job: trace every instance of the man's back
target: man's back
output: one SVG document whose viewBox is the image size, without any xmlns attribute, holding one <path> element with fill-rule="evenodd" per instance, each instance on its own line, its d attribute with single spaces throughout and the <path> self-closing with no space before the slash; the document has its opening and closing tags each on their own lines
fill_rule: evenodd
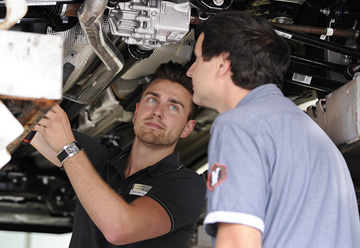
<svg viewBox="0 0 360 248">
<path fill-rule="evenodd" d="M 221 115 L 217 120 L 212 130 L 209 164 L 217 162 L 226 165 L 228 178 L 211 193 L 210 197 L 215 199 L 232 190 L 236 190 L 238 197 L 233 201 L 218 205 L 208 206 L 209 212 L 224 211 L 231 213 L 243 213 L 260 218 L 260 222 L 243 223 L 260 229 L 263 233 L 263 247 L 360 247 L 360 226 L 355 194 L 351 179 L 345 161 L 336 147 L 323 131 L 307 116 L 285 97 L 276 86 L 271 84 L 256 88 L 242 100 L 236 108 Z M 222 137 L 226 137 L 226 143 L 231 144 L 232 148 L 228 154 L 224 152 L 226 144 Z M 223 152 L 213 152 L 220 147 Z M 239 224 L 243 221 L 240 217 Z"/>
</svg>

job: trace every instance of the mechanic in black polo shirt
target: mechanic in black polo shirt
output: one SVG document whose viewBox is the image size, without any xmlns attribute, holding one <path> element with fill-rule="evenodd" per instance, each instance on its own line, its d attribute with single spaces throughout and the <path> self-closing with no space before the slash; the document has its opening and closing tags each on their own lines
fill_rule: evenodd
<svg viewBox="0 0 360 248">
<path fill-rule="evenodd" d="M 70 247 L 75 248 L 108 247 L 175 248 L 186 247 L 204 206 L 205 185 L 201 177 L 191 170 L 184 168 L 174 150 L 178 140 L 189 135 L 196 123 L 195 118 L 197 107 L 192 101 L 192 82 L 186 75 L 186 70 L 179 64 L 170 62 L 160 66 L 151 82 L 144 91 L 141 99 L 137 105 L 133 120 L 135 137 L 132 147 L 121 151 L 109 151 L 90 137 L 72 131 L 66 114 L 58 105 L 51 109 L 34 129 L 37 133 L 31 143 L 37 149 L 49 160 L 59 167 L 63 166 L 77 195 L 79 201 L 76 208 L 73 232 Z"/>
</svg>

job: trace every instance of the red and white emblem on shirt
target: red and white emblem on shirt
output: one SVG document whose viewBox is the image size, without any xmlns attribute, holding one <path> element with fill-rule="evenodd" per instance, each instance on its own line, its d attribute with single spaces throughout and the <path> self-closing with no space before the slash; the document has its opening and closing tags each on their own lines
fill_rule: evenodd
<svg viewBox="0 0 360 248">
<path fill-rule="evenodd" d="M 214 163 L 211 168 L 208 174 L 207 182 L 207 186 L 210 191 L 214 190 L 215 188 L 225 180 L 227 176 L 226 171 L 226 166 L 218 163 Z"/>
</svg>

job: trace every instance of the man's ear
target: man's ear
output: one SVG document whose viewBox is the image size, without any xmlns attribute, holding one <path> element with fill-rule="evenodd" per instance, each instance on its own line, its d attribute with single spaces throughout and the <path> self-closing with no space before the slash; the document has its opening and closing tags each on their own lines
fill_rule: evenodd
<svg viewBox="0 0 360 248">
<path fill-rule="evenodd" d="M 229 52 L 222 52 L 218 57 L 219 61 L 218 66 L 218 75 L 220 76 L 225 75 L 225 74 L 230 72 L 231 74 L 231 62 L 229 58 L 230 55 Z"/>
<path fill-rule="evenodd" d="M 136 116 L 137 112 L 138 106 L 139 103 L 136 103 L 136 109 L 134 113 L 133 120 L 132 120 L 134 124 Z"/>
<path fill-rule="evenodd" d="M 183 130 L 180 136 L 180 138 L 186 138 L 191 132 L 195 126 L 196 122 L 196 120 L 189 120 Z"/>
</svg>

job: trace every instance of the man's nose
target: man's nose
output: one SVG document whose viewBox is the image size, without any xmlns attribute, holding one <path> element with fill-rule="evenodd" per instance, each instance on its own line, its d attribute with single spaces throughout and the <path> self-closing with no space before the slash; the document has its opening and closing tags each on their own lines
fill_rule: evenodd
<svg viewBox="0 0 360 248">
<path fill-rule="evenodd" d="M 153 110 L 152 115 L 152 116 L 157 118 L 162 119 L 163 117 L 163 111 L 164 113 L 163 108 L 163 106 L 159 105 Z"/>
<path fill-rule="evenodd" d="M 192 73 L 193 69 L 192 69 L 194 64 L 193 63 L 187 71 L 186 74 L 188 77 L 192 77 Z"/>
</svg>

